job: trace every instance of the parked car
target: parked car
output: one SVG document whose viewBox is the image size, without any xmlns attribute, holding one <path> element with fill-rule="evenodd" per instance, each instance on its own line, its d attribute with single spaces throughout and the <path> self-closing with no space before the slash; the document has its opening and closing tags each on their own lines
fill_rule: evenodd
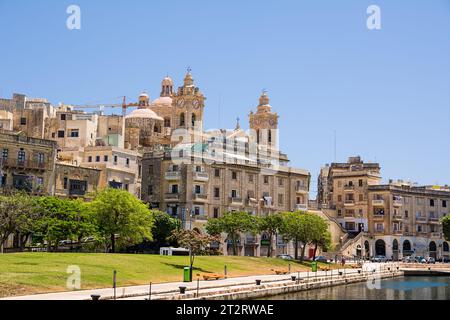
<svg viewBox="0 0 450 320">
<path fill-rule="evenodd" d="M 415 258 L 412 256 L 405 256 L 407 257 L 403 257 L 402 261 L 406 263 L 411 263 L 415 262 Z"/>
<path fill-rule="evenodd" d="M 322 256 L 317 256 L 315 259 L 316 262 L 328 263 L 328 261 L 326 257 Z"/>
<path fill-rule="evenodd" d="M 294 259 L 291 255 L 285 254 L 280 254 L 282 255 L 277 255 L 277 259 L 278 258 L 285 260 L 294 260 Z"/>
<path fill-rule="evenodd" d="M 70 240 L 63 240 L 59 242 L 59 245 L 64 246 L 62 245 L 67 245 L 72 244 L 72 241 Z"/>
<path fill-rule="evenodd" d="M 426 263 L 429 264 L 435 264 L 436 262 L 435 258 L 431 257 L 429 257 L 426 259 Z"/>
<path fill-rule="evenodd" d="M 82 239 L 83 244 L 84 243 L 91 242 L 95 241 L 95 238 L 91 236 L 87 237 L 86 237 Z"/>
<path fill-rule="evenodd" d="M 419 256 L 415 258 L 415 262 L 418 263 L 425 263 L 428 261 L 424 258 L 426 257 L 420 256 Z"/>
<path fill-rule="evenodd" d="M 376 262 L 380 263 L 382 262 L 386 262 L 387 260 L 386 256 L 382 255 L 378 255 L 374 256 L 371 260 L 371 262 Z"/>
</svg>

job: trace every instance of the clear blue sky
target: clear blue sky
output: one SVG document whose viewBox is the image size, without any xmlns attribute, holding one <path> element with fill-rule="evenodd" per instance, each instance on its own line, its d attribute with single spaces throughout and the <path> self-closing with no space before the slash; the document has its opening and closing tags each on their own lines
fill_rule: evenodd
<svg viewBox="0 0 450 320">
<path fill-rule="evenodd" d="M 345 0 L 339 1 L 213 1 L 207 0 L 180 1 L 50 1 L 0 0 L 0 97 L 10 97 L 14 91 L 34 97 L 45 97 L 55 104 L 62 102 L 75 104 L 118 102 L 118 96 L 135 97 L 144 89 L 155 99 L 159 92 L 161 79 L 168 73 L 180 85 L 187 66 L 191 66 L 197 84 L 207 97 L 205 128 L 234 127 L 236 117 L 240 116 L 242 126 L 247 127 L 248 112 L 256 106 L 262 87 L 268 90 L 273 108 L 280 116 L 281 148 L 290 155 L 292 165 L 310 170 L 313 176 L 313 193 L 320 166 L 334 160 L 334 129 L 337 133 L 337 161 L 344 161 L 350 155 L 361 155 L 363 159 L 381 162 L 383 177 L 409 179 L 424 184 L 450 184 L 450 0 L 418 1 Z M 371 3 L 381 7 L 382 30 L 370 32 L 366 27 L 366 9 Z M 74 3 L 81 7 L 82 30 L 69 31 L 66 27 L 66 7 Z M 219 117 L 219 100 L 222 106 Z"/>
</svg>

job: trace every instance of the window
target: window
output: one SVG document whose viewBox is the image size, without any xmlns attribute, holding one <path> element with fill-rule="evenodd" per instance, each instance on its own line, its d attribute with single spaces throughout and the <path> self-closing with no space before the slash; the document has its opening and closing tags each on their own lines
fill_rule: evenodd
<svg viewBox="0 0 450 320">
<path fill-rule="evenodd" d="M 359 209 L 359 216 L 363 216 L 363 209 Z"/>
<path fill-rule="evenodd" d="M 153 165 L 149 165 L 148 171 L 149 175 L 152 175 L 154 173 L 154 169 Z"/>
<path fill-rule="evenodd" d="M 66 114 L 61 114 L 60 119 L 61 117 L 61 121 L 65 121 L 66 119 Z"/>
<path fill-rule="evenodd" d="M 89 156 L 88 158 L 88 162 L 92 162 L 92 156 Z"/>
<path fill-rule="evenodd" d="M 235 180 L 237 179 L 237 172 L 236 171 L 232 171 L 232 179 Z"/>
<path fill-rule="evenodd" d="M 359 187 L 363 187 L 363 181 L 361 178 L 358 182 Z"/>
<path fill-rule="evenodd" d="M 445 207 L 443 208 L 447 207 L 447 201 L 446 200 L 442 200 L 442 207 Z"/>
<path fill-rule="evenodd" d="M 195 171 L 198 172 L 202 172 L 202 170 L 201 166 L 196 166 Z"/>
<path fill-rule="evenodd" d="M 180 126 L 184 126 L 185 124 L 185 115 L 186 114 L 182 113 L 180 115 Z"/>
<path fill-rule="evenodd" d="M 195 194 L 200 194 L 201 192 L 201 186 L 199 185 L 195 185 Z"/>
<path fill-rule="evenodd" d="M 284 201 L 283 194 L 278 194 L 278 203 L 279 205 L 283 205 L 284 203 Z"/>
<path fill-rule="evenodd" d="M 252 183 L 254 180 L 254 175 L 252 174 L 248 174 L 248 182 Z"/>
<path fill-rule="evenodd" d="M 64 138 L 65 137 L 65 133 L 64 130 L 59 130 L 58 133 L 58 138 Z"/>
<path fill-rule="evenodd" d="M 348 184 L 348 186 L 353 186 L 353 181 L 349 181 Z"/>
<path fill-rule="evenodd" d="M 129 184 L 125 184 L 125 190 L 129 191 Z"/>
<path fill-rule="evenodd" d="M 8 154 L 9 150 L 5 148 L 2 150 L 2 159 L 4 160 L 8 159 Z"/>
<path fill-rule="evenodd" d="M 338 202 L 342 202 L 342 195 L 338 195 Z"/>
<path fill-rule="evenodd" d="M 153 195 L 153 185 L 149 185 L 148 188 L 148 195 Z"/>
<path fill-rule="evenodd" d="M 114 163 L 117 164 L 118 160 L 118 156 L 116 155 L 114 155 Z"/>
<path fill-rule="evenodd" d="M 236 190 L 232 190 L 231 193 L 231 197 L 233 198 L 237 198 L 237 191 Z"/>
<path fill-rule="evenodd" d="M 434 207 L 434 199 L 430 199 L 429 203 L 430 201 L 430 206 L 433 207 Z"/>
<path fill-rule="evenodd" d="M 220 196 L 220 188 L 216 187 L 214 189 L 214 196 L 215 198 L 219 198 Z"/>
<path fill-rule="evenodd" d="M 63 182 L 63 189 L 67 189 L 68 187 L 68 178 L 66 177 L 64 177 Z"/>
<path fill-rule="evenodd" d="M 7 175 L 8 174 L 4 174 L 1 178 L 0 181 L 0 185 L 2 186 L 6 185 Z"/>
<path fill-rule="evenodd" d="M 360 202 L 364 201 L 364 197 L 363 194 L 359 194 L 359 200 Z"/>
<path fill-rule="evenodd" d="M 36 182 L 38 186 L 42 186 L 44 184 L 44 180 L 43 177 L 37 177 L 36 180 Z"/>
<path fill-rule="evenodd" d="M 26 125 L 27 123 L 27 119 L 25 117 L 21 117 L 20 120 L 20 124 L 22 125 Z"/>
<path fill-rule="evenodd" d="M 278 184 L 279 186 L 283 186 L 284 182 L 284 179 L 282 178 L 278 178 Z"/>
<path fill-rule="evenodd" d="M 339 188 L 342 187 L 342 181 L 338 181 L 338 186 Z"/>
<path fill-rule="evenodd" d="M 126 166 L 128 167 L 130 164 L 130 159 L 128 158 L 126 158 Z"/>
<path fill-rule="evenodd" d="M 52 132 L 51 136 L 52 134 L 52 138 L 55 138 L 56 137 L 56 133 L 54 132 Z"/>
<path fill-rule="evenodd" d="M 219 208 L 214 208 L 213 211 L 213 216 L 214 218 L 218 218 L 219 214 Z"/>
<path fill-rule="evenodd" d="M 77 129 L 73 129 L 72 131 L 71 129 L 70 136 L 70 137 L 74 138 L 78 138 L 79 136 L 79 130 Z"/>
<path fill-rule="evenodd" d="M 178 185 L 172 185 L 171 188 L 171 193 L 176 194 L 178 193 Z"/>
<path fill-rule="evenodd" d="M 384 230 L 384 225 L 381 223 L 376 223 L 376 231 L 381 232 Z"/>
<path fill-rule="evenodd" d="M 164 127 L 171 127 L 170 122 L 170 118 L 165 118 L 164 121 Z"/>
<path fill-rule="evenodd" d="M 264 184 L 268 184 L 269 182 L 269 176 L 265 175 L 263 178 Z"/>
<path fill-rule="evenodd" d="M 214 176 L 216 177 L 220 177 L 220 169 L 216 169 L 218 168 L 214 169 Z"/>
<path fill-rule="evenodd" d="M 96 162 L 100 162 L 100 156 L 96 156 Z"/>
<path fill-rule="evenodd" d="M 405 210 L 405 215 L 404 213 L 405 218 L 408 218 L 409 214 L 409 211 L 407 210 Z"/>
<path fill-rule="evenodd" d="M 25 151 L 21 148 L 19 152 L 18 153 L 18 162 L 20 163 L 24 163 L 26 158 L 26 156 Z"/>
<path fill-rule="evenodd" d="M 38 153 L 37 156 L 37 160 L 38 164 L 43 164 L 44 162 L 44 157 L 45 159 L 44 153 Z"/>
<path fill-rule="evenodd" d="M 194 214 L 196 215 L 200 215 L 200 207 L 196 206 L 194 208 Z"/>
</svg>

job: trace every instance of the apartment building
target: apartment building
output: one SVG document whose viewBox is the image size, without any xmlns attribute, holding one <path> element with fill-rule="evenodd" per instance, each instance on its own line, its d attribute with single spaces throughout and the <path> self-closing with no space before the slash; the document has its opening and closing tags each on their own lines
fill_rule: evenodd
<svg viewBox="0 0 450 320">
<path fill-rule="evenodd" d="M 318 206 L 338 220 L 341 225 L 350 233 L 358 233 L 364 231 L 368 231 L 368 204 L 367 191 L 368 187 L 379 184 L 381 180 L 380 171 L 380 167 L 378 163 L 368 163 L 363 161 L 358 157 L 350 157 L 346 163 L 334 163 L 322 169 L 318 179 Z"/>
<path fill-rule="evenodd" d="M 98 187 L 100 179 L 101 170 L 93 168 L 83 167 L 61 163 L 56 163 L 55 168 L 55 190 L 54 195 L 59 197 L 68 198 L 80 198 L 87 199 L 92 198 Z"/>
<path fill-rule="evenodd" d="M 12 189 L 24 190 L 31 193 L 38 194 L 52 194 L 54 189 L 53 187 L 54 179 L 54 170 L 56 155 L 56 143 L 53 141 L 28 137 L 22 133 L 17 133 L 4 131 L 0 133 L 0 149 L 1 153 L 0 160 L 0 185 L 3 190 Z"/>
</svg>

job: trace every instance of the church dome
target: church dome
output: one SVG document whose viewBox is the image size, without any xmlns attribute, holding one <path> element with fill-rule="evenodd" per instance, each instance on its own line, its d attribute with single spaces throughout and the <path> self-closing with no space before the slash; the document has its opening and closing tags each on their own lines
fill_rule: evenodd
<svg viewBox="0 0 450 320">
<path fill-rule="evenodd" d="M 129 119 L 140 118 L 149 119 L 153 119 L 163 121 L 164 119 L 159 116 L 153 111 L 149 109 L 141 108 L 143 109 L 137 109 L 133 111 L 128 115 L 124 118 Z"/>
<path fill-rule="evenodd" d="M 168 76 L 166 76 L 162 81 L 162 86 L 173 86 L 173 80 Z"/>
<path fill-rule="evenodd" d="M 152 106 L 161 107 L 171 107 L 172 105 L 172 98 L 167 96 L 162 96 L 156 99 L 152 102 Z"/>
</svg>

